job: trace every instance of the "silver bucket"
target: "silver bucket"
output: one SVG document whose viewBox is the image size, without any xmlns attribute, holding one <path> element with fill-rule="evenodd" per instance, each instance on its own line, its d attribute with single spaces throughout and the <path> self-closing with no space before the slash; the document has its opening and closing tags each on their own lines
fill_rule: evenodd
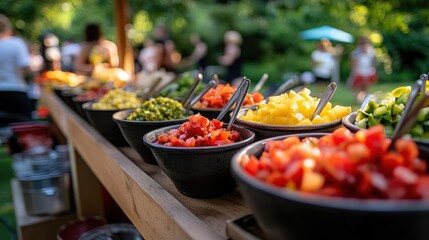
<svg viewBox="0 0 429 240">
<path fill-rule="evenodd" d="M 69 172 L 60 171 L 51 173 L 32 175 L 22 176 L 18 178 L 23 196 L 26 210 L 27 213 L 33 215 L 55 215 L 66 212 L 71 211 L 70 190 L 71 192 L 70 183 L 70 176 Z"/>
</svg>

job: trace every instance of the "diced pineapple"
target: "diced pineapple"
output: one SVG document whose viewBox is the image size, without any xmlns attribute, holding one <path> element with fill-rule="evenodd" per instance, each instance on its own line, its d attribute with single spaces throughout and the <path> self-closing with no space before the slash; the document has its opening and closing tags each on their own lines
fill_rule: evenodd
<svg viewBox="0 0 429 240">
<path fill-rule="evenodd" d="M 312 125 L 312 121 L 308 118 L 306 118 L 302 120 L 295 125 L 299 126 L 305 126 Z"/>
<path fill-rule="evenodd" d="M 336 117 L 336 119 L 341 119 L 343 117 L 349 115 L 351 111 L 351 107 L 348 107 L 336 105 L 337 106 L 335 106 L 330 110 L 333 111 Z"/>
</svg>

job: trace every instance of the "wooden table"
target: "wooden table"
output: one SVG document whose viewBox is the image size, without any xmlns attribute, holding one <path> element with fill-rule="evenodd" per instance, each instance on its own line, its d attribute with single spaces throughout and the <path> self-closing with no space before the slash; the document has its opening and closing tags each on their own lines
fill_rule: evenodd
<svg viewBox="0 0 429 240">
<path fill-rule="evenodd" d="M 171 181 L 159 167 L 145 163 L 133 149 L 129 147 L 117 148 L 105 139 L 93 128 L 70 109 L 55 95 L 50 92 L 42 92 L 41 101 L 49 107 L 53 119 L 68 141 L 71 154 L 72 168 L 72 176 L 74 188 L 77 213 L 79 217 L 84 217 L 97 215 L 104 216 L 100 190 L 102 184 L 144 237 L 146 239 L 227 239 L 226 232 L 226 220 L 236 218 L 248 214 L 249 212 L 237 190 L 230 194 L 223 197 L 212 199 L 195 199 L 184 196 L 178 192 Z"/>
</svg>

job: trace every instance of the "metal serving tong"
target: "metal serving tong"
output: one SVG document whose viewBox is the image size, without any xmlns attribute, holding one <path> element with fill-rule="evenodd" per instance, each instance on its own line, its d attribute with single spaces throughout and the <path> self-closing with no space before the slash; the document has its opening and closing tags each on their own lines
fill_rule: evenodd
<svg viewBox="0 0 429 240">
<path fill-rule="evenodd" d="M 197 87 L 202 80 L 203 78 L 203 76 L 201 72 L 199 72 L 195 77 L 194 81 L 189 90 L 184 97 L 181 102 L 183 106 L 188 106 L 186 105 L 190 104 L 191 97 L 192 97 Z"/>
<path fill-rule="evenodd" d="M 236 90 L 226 105 L 219 114 L 217 118 L 217 120 L 221 121 L 221 120 L 232 106 L 233 106 L 234 103 L 237 103 L 232 113 L 229 123 L 227 127 L 227 131 L 231 129 L 232 125 L 236 118 L 238 114 L 238 113 L 242 106 L 246 95 L 249 89 L 251 82 L 250 80 L 245 77 L 244 76 L 243 80 L 237 88 Z"/>
<path fill-rule="evenodd" d="M 429 103 L 429 95 L 424 90 L 422 93 L 423 96 L 421 101 L 413 107 L 415 101 L 419 92 L 421 92 L 423 84 L 426 84 L 426 80 L 428 79 L 428 75 L 422 74 L 419 80 L 417 80 L 413 86 L 409 97 L 400 119 L 394 130 L 391 143 L 389 146 L 389 150 L 393 150 L 396 141 L 406 133 L 410 131 L 408 130 L 412 127 L 416 120 L 420 109 L 428 105 Z"/>
<path fill-rule="evenodd" d="M 189 101 L 186 101 L 186 102 L 183 106 L 185 110 L 185 114 L 189 112 L 191 107 L 200 100 L 200 98 L 206 94 L 210 89 L 214 87 L 219 83 L 219 79 L 217 75 L 215 73 L 213 77 L 208 83 L 207 83 L 205 87 L 196 97 Z M 191 99 L 191 97 L 188 98 Z"/>
<path fill-rule="evenodd" d="M 335 82 L 333 82 L 329 84 L 319 101 L 318 105 L 317 105 L 315 110 L 310 120 L 313 120 L 317 115 L 321 113 L 321 112 L 332 97 L 336 90 L 337 86 Z"/>
</svg>

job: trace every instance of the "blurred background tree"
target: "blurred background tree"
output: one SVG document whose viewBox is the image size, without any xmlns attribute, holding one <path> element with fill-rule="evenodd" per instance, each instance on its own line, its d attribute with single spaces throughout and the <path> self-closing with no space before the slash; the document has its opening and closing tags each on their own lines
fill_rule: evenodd
<svg viewBox="0 0 429 240">
<path fill-rule="evenodd" d="M 422 0 L 403 1 L 399 0 L 346 0 L 342 1 L 328 0 L 175 0 L 151 1 L 147 0 L 129 0 L 133 26 L 128 33 L 129 38 L 136 48 L 141 48 L 144 40 L 158 23 L 169 27 L 177 48 L 184 56 L 192 52 L 192 46 L 189 39 L 190 33 L 199 33 L 209 46 L 209 64 L 216 64 L 216 57 L 223 52 L 223 32 L 232 29 L 237 30 L 243 34 L 243 53 L 246 61 L 244 73 L 252 79 L 258 79 L 265 72 L 270 73 L 270 81 L 280 81 L 282 74 L 286 72 L 303 72 L 311 69 L 310 55 L 314 47 L 314 41 L 304 41 L 299 38 L 299 32 L 307 29 L 324 25 L 329 25 L 347 31 L 357 38 L 364 34 L 369 36 L 375 45 L 379 62 L 380 81 L 406 81 L 417 79 L 420 74 L 427 71 L 429 60 L 429 2 Z M 89 22 L 98 22 L 102 25 L 106 38 L 116 41 L 113 11 L 113 1 L 107 0 L 2 0 L 0 4 L 0 12 L 10 17 L 19 33 L 30 41 L 36 41 L 44 31 L 52 31 L 62 40 L 69 38 L 81 40 L 84 25 Z M 345 50 L 341 67 L 341 80 L 345 81 L 349 73 L 349 55 L 356 44 L 343 44 Z"/>
</svg>

